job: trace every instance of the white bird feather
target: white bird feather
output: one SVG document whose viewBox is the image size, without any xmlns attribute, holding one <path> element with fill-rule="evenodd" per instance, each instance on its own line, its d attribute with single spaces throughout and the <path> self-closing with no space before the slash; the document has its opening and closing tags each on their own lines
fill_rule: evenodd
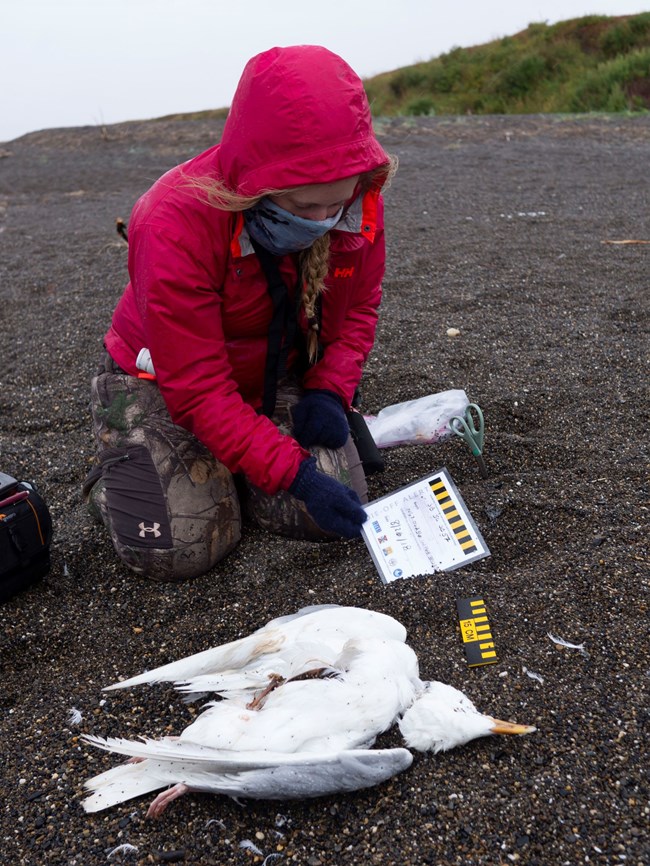
<svg viewBox="0 0 650 866">
<path fill-rule="evenodd" d="M 332 605 L 305 607 L 296 613 L 274 619 L 247 637 L 198 653 L 106 687 L 104 691 L 121 689 L 147 683 L 167 682 L 184 683 L 183 691 L 218 691 L 209 687 L 213 675 L 218 686 L 220 676 L 226 672 L 240 676 L 251 675 L 250 689 L 259 688 L 254 677 L 269 675 L 282 665 L 297 666 L 301 656 L 303 665 L 314 667 L 331 664 L 341 651 L 346 641 L 351 638 L 382 637 L 405 642 L 407 629 L 391 617 L 374 611 Z"/>
<path fill-rule="evenodd" d="M 282 799 L 319 796 L 376 785 L 408 767 L 413 758 L 406 748 L 371 750 L 377 736 L 397 722 L 409 748 L 438 752 L 491 733 L 527 733 L 535 728 L 509 725 L 480 714 L 469 699 L 451 686 L 420 681 L 416 653 L 405 643 L 406 631 L 399 622 L 382 614 L 360 609 L 328 606 L 308 609 L 274 620 L 247 638 L 205 651 L 116 684 L 108 689 L 166 681 L 175 682 L 179 689 L 190 692 L 209 691 L 220 695 L 177 737 L 136 741 L 118 738 L 85 737 L 89 744 L 130 757 L 135 762 L 116 767 L 86 782 L 92 794 L 82 803 L 87 811 L 96 811 L 168 785 L 174 786 L 154 799 L 148 814 L 159 815 L 170 801 L 189 789 L 255 798 Z"/>
</svg>

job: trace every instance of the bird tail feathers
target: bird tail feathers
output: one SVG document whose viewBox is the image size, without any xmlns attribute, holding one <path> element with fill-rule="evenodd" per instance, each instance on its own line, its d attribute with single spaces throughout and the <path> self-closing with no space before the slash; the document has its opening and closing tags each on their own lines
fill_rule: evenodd
<svg viewBox="0 0 650 866">
<path fill-rule="evenodd" d="M 83 786 L 92 793 L 81 802 L 85 812 L 96 812 L 159 789 L 169 785 L 169 780 L 158 775 L 152 770 L 151 761 L 146 760 L 138 763 L 125 763 L 110 769 L 86 781 Z"/>
</svg>

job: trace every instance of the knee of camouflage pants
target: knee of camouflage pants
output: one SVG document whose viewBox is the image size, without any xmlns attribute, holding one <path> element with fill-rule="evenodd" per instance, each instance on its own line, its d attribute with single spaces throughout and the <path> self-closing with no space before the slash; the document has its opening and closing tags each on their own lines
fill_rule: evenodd
<svg viewBox="0 0 650 866">
<path fill-rule="evenodd" d="M 318 526 L 308 512 L 304 503 L 284 490 L 270 496 L 245 480 L 243 500 L 247 514 L 256 524 L 269 531 L 291 538 L 314 541 L 329 541 L 340 540 L 339 536 L 326 532 Z M 362 503 L 368 502 L 368 491 L 366 479 L 353 438 L 349 437 L 344 447 L 335 450 L 317 446 L 310 450 L 316 458 L 318 470 L 334 478 L 357 492 Z M 303 392 L 296 382 L 284 382 L 279 385 L 273 420 L 284 435 L 292 435 L 291 407 L 298 402 Z"/>
<path fill-rule="evenodd" d="M 90 475 L 84 491 L 90 507 L 106 525 L 118 556 L 130 569 L 151 579 L 161 581 L 179 581 L 202 575 L 234 548 L 241 536 L 240 508 L 232 474 L 192 434 L 172 422 L 159 390 L 153 382 L 114 372 L 100 372 L 91 385 L 91 402 L 94 430 L 98 445 L 98 467 Z"/>
</svg>

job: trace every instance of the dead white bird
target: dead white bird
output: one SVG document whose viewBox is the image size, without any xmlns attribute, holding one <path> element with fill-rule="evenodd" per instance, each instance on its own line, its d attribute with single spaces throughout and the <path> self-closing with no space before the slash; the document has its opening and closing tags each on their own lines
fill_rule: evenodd
<svg viewBox="0 0 650 866">
<path fill-rule="evenodd" d="M 413 757 L 406 748 L 370 749 L 377 736 L 397 722 L 408 747 L 422 751 L 444 751 L 481 736 L 498 733 L 524 734 L 536 728 L 503 722 L 479 713 L 467 697 L 447 684 L 420 681 L 416 654 L 405 643 L 406 631 L 398 621 L 376 612 L 354 608 L 326 606 L 305 609 L 292 616 L 276 619 L 247 638 L 216 647 L 108 687 L 112 689 L 169 680 L 188 693 L 215 692 L 220 697 L 177 737 L 137 741 L 89 736 L 83 739 L 104 750 L 130 756 L 132 761 L 102 773 L 85 783 L 91 794 L 82 804 L 87 811 L 98 811 L 137 796 L 172 785 L 154 799 L 147 814 L 156 817 L 177 797 L 192 790 L 263 799 L 287 799 L 319 796 L 374 786 L 409 767 Z"/>
</svg>

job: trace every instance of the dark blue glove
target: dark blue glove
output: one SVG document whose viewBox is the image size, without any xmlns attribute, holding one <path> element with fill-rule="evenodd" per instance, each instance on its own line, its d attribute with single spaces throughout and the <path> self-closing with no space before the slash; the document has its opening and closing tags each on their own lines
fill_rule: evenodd
<svg viewBox="0 0 650 866">
<path fill-rule="evenodd" d="M 290 494 L 304 502 L 310 515 L 322 530 L 347 538 L 357 537 L 367 516 L 356 493 L 335 479 L 318 471 L 316 467 L 316 461 L 314 457 L 305 459 L 301 464 L 296 476 L 289 489 Z"/>
<path fill-rule="evenodd" d="M 306 390 L 303 398 L 292 408 L 293 435 L 302 447 L 309 448 L 314 445 L 321 445 L 333 449 L 343 447 L 349 435 L 349 427 L 340 397 L 330 390 Z"/>
</svg>

